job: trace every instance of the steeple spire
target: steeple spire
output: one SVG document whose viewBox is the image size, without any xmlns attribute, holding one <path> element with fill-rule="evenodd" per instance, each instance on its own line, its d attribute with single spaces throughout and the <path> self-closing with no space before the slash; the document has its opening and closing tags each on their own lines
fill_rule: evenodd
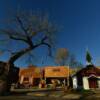
<svg viewBox="0 0 100 100">
<path fill-rule="evenodd" d="M 86 51 L 86 61 L 88 65 L 91 65 L 92 63 L 92 58 L 90 53 L 88 49 Z"/>
</svg>

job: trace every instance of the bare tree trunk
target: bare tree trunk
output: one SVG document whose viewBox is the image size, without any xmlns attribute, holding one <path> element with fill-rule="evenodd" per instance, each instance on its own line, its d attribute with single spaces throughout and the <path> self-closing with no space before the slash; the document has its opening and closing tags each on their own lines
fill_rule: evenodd
<svg viewBox="0 0 100 100">
<path fill-rule="evenodd" d="M 30 46 L 24 49 L 19 51 L 20 52 L 17 52 L 13 55 L 11 56 L 8 62 L 9 63 L 7 63 L 1 67 L 3 68 L 4 67 L 5 68 L 4 71 L 3 75 L 5 76 L 5 79 L 1 80 L 5 83 L 5 85 L 1 84 L 0 90 L 1 88 L 1 94 L 5 92 L 6 91 L 4 90 L 9 91 L 10 89 L 11 84 L 17 80 L 17 78 L 15 81 L 15 77 L 19 74 L 18 70 L 17 72 L 15 76 L 14 75 L 15 73 L 12 71 L 16 69 L 15 65 L 14 67 L 14 62 L 19 58 L 30 51 L 35 49 L 36 48 L 41 45 L 45 45 L 49 47 L 50 49 L 50 45 L 46 43 L 44 43 L 43 41 L 38 44 L 33 46 Z M 5 89 L 4 88 L 1 87 L 5 87 Z"/>
<path fill-rule="evenodd" d="M 16 60 L 25 54 L 31 51 L 32 50 L 33 50 L 38 47 L 42 45 L 45 45 L 49 47 L 50 49 L 50 45 L 46 43 L 42 42 L 39 43 L 39 44 L 27 47 L 28 48 L 23 49 L 16 53 L 12 56 L 10 57 L 9 62 L 9 63 L 13 65 Z"/>
<path fill-rule="evenodd" d="M 1 72 L 0 75 L 0 95 L 6 94 L 6 93 L 10 92 L 10 89 L 11 85 L 13 82 L 16 83 L 19 77 L 18 76 L 19 72 L 19 68 L 15 67 L 14 65 L 7 62 L 0 62 L 0 70 L 3 70 L 1 71 L 0 72 Z"/>
<path fill-rule="evenodd" d="M 29 48 L 26 48 L 18 52 L 12 56 L 10 58 L 8 62 L 10 63 L 8 64 L 12 64 L 10 65 L 14 64 L 15 61 L 26 53 L 32 50 L 34 48 L 27 47 Z"/>
<path fill-rule="evenodd" d="M 29 47 L 22 50 L 18 52 L 12 56 L 10 58 L 8 62 L 7 63 L 1 62 L 0 63 L 0 69 L 1 71 L 0 72 L 2 72 L 0 75 L 0 78 L 2 76 L 5 78 L 1 79 L 0 80 L 0 95 L 4 94 L 5 93 L 10 91 L 11 84 L 16 81 L 18 80 L 18 77 L 17 76 L 19 75 L 19 69 L 17 68 L 16 70 L 16 66 L 15 68 L 14 63 L 15 61 L 26 53 L 27 53 L 36 47 L 35 45 L 34 48 Z M 17 70 L 17 72 L 16 73 L 12 71 Z M 15 73 L 16 75 L 14 75 Z M 16 77 L 17 77 L 16 79 L 15 77 Z M 2 71 L 3 69 L 3 72 Z"/>
<path fill-rule="evenodd" d="M 0 80 L 0 95 L 3 95 L 7 90 L 7 85 L 6 81 L 2 80 Z"/>
</svg>

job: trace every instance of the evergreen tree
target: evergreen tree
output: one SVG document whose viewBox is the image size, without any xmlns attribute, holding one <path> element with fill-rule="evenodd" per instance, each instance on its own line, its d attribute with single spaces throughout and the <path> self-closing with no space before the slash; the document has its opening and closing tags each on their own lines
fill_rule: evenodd
<svg viewBox="0 0 100 100">
<path fill-rule="evenodd" d="M 89 63 L 91 63 L 92 58 L 88 50 L 86 53 L 86 61 Z"/>
</svg>

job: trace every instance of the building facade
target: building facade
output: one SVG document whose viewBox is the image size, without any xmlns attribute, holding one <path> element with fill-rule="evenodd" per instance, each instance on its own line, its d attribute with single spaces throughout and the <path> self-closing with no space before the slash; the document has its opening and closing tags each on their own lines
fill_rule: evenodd
<svg viewBox="0 0 100 100">
<path fill-rule="evenodd" d="M 79 71 L 74 75 L 72 76 L 73 84 L 73 88 L 76 89 L 81 89 L 82 88 L 87 90 L 90 89 L 100 89 L 100 69 L 96 67 L 93 65 L 87 65 L 87 66 Z"/>
<path fill-rule="evenodd" d="M 67 85 L 69 76 L 70 76 L 70 70 L 68 66 L 56 66 L 52 67 L 51 65 L 51 67 L 49 66 L 47 67 L 45 67 L 44 70 L 44 77 L 46 81 L 46 84 L 51 84 L 54 82 L 52 81 L 56 81 L 60 86 L 62 84 Z"/>
<path fill-rule="evenodd" d="M 40 71 L 41 69 L 37 67 L 33 66 L 31 66 L 27 68 L 20 69 L 19 78 L 19 83 L 23 85 L 34 86 L 38 85 L 40 81 L 41 77 L 41 72 Z"/>
<path fill-rule="evenodd" d="M 41 80 L 45 80 L 46 85 L 51 84 L 55 81 L 60 85 L 63 83 L 63 84 L 67 85 L 69 76 L 70 76 L 71 71 L 70 71 L 69 67 L 65 66 L 48 66 L 40 68 L 39 67 L 31 66 L 32 67 L 24 68 L 20 69 L 19 78 L 19 83 L 24 85 L 37 86 L 38 86 Z"/>
</svg>

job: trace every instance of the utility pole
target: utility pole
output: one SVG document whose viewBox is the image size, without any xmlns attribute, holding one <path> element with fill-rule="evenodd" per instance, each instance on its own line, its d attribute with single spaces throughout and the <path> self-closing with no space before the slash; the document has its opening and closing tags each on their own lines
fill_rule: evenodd
<svg viewBox="0 0 100 100">
<path fill-rule="evenodd" d="M 70 74 L 69 65 L 68 66 L 68 73 L 67 84 L 68 88 L 69 86 L 69 78 Z"/>
</svg>

